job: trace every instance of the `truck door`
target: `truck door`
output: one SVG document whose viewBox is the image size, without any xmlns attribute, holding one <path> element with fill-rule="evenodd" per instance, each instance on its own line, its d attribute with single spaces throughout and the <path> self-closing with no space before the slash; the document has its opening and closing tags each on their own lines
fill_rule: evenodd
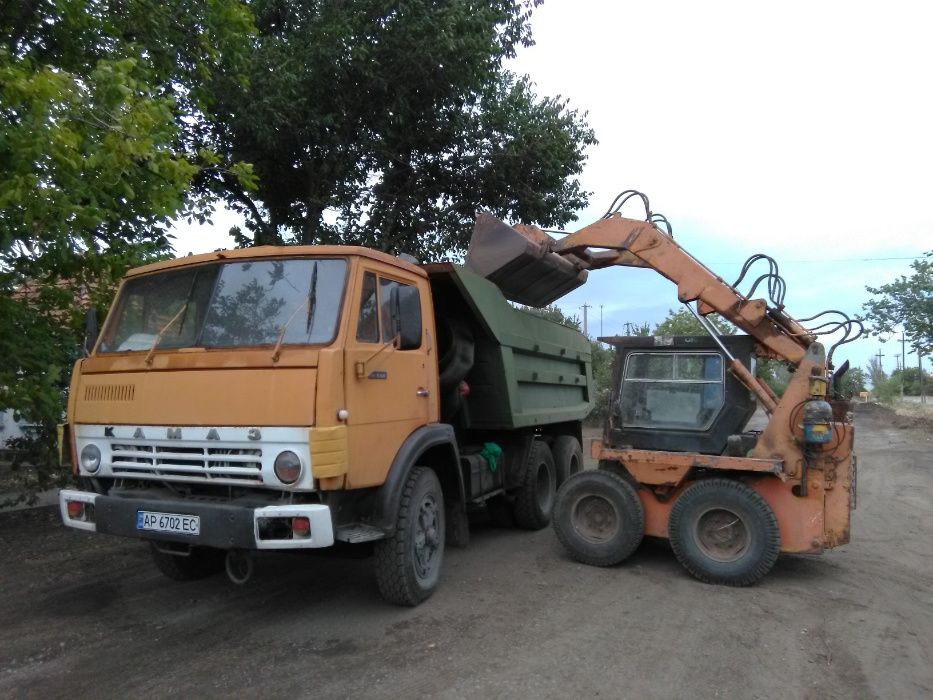
<svg viewBox="0 0 933 700">
<path fill-rule="evenodd" d="M 348 444 L 350 464 L 347 487 L 354 488 L 381 484 L 402 442 L 417 428 L 437 419 L 436 374 L 430 336 L 422 330 L 420 347 L 400 351 L 393 343 L 396 325 L 391 301 L 393 287 L 422 287 L 421 304 L 422 328 L 431 311 L 430 301 L 424 302 L 428 286 L 393 278 L 389 273 L 364 268 L 357 281 L 354 303 L 355 308 L 348 336 L 345 374 L 348 417 Z"/>
</svg>

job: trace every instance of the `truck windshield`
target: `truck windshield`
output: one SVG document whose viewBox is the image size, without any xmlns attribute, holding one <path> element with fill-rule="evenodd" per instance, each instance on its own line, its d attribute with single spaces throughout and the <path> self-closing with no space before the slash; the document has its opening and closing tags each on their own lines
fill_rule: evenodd
<svg viewBox="0 0 933 700">
<path fill-rule="evenodd" d="M 155 345 L 162 348 L 199 347 L 240 347 L 274 345 L 283 333 L 283 344 L 327 344 L 334 339 L 345 284 L 346 261 L 342 259 L 293 259 L 218 263 L 139 277 L 126 281 L 97 352 L 147 351 Z"/>
</svg>

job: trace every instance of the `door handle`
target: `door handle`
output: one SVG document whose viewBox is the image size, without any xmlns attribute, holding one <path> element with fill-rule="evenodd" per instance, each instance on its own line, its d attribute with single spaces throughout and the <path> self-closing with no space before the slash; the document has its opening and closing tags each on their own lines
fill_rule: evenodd
<svg viewBox="0 0 933 700">
<path fill-rule="evenodd" d="M 429 390 L 428 390 L 424 388 L 418 388 L 416 391 L 416 395 L 420 397 L 428 397 L 430 394 Z"/>
</svg>

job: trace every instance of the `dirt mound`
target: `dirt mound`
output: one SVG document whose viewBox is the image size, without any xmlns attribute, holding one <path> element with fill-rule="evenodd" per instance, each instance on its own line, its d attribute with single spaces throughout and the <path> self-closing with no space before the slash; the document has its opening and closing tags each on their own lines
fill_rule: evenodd
<svg viewBox="0 0 933 700">
<path fill-rule="evenodd" d="M 876 403 L 853 403 L 852 408 L 857 420 L 862 416 L 885 423 L 892 427 L 902 429 L 933 429 L 933 418 L 914 415 L 905 415 L 897 412 L 893 409 Z"/>
</svg>

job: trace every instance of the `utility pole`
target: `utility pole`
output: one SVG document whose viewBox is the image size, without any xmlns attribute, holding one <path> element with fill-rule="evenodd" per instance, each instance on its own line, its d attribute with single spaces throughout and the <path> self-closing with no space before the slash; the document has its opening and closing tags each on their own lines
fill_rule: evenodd
<svg viewBox="0 0 933 700">
<path fill-rule="evenodd" d="M 900 391 L 902 402 L 904 397 L 904 388 L 906 369 L 906 359 L 905 334 L 902 329 L 902 336 L 901 340 L 902 344 L 902 370 L 900 378 Z"/>
<path fill-rule="evenodd" d="M 603 334 L 603 305 L 601 304 L 599 305 L 600 313 L 600 335 L 602 338 Z"/>
<path fill-rule="evenodd" d="M 877 354 L 878 372 L 880 374 L 880 378 L 883 379 L 884 377 L 884 372 L 882 362 L 883 355 L 879 347 Z M 873 384 L 872 391 L 876 394 L 879 388 L 875 385 L 873 380 Z"/>
<path fill-rule="evenodd" d="M 918 375 L 919 385 L 920 403 L 923 404 L 925 403 L 925 399 L 923 389 L 923 380 L 922 357 L 921 350 L 917 346 L 916 351 L 918 358 Z"/>
<path fill-rule="evenodd" d="M 583 309 L 583 331 L 584 335 L 588 337 L 588 309 L 591 306 L 587 304 L 589 303 L 584 303 L 581 308 Z"/>
</svg>

